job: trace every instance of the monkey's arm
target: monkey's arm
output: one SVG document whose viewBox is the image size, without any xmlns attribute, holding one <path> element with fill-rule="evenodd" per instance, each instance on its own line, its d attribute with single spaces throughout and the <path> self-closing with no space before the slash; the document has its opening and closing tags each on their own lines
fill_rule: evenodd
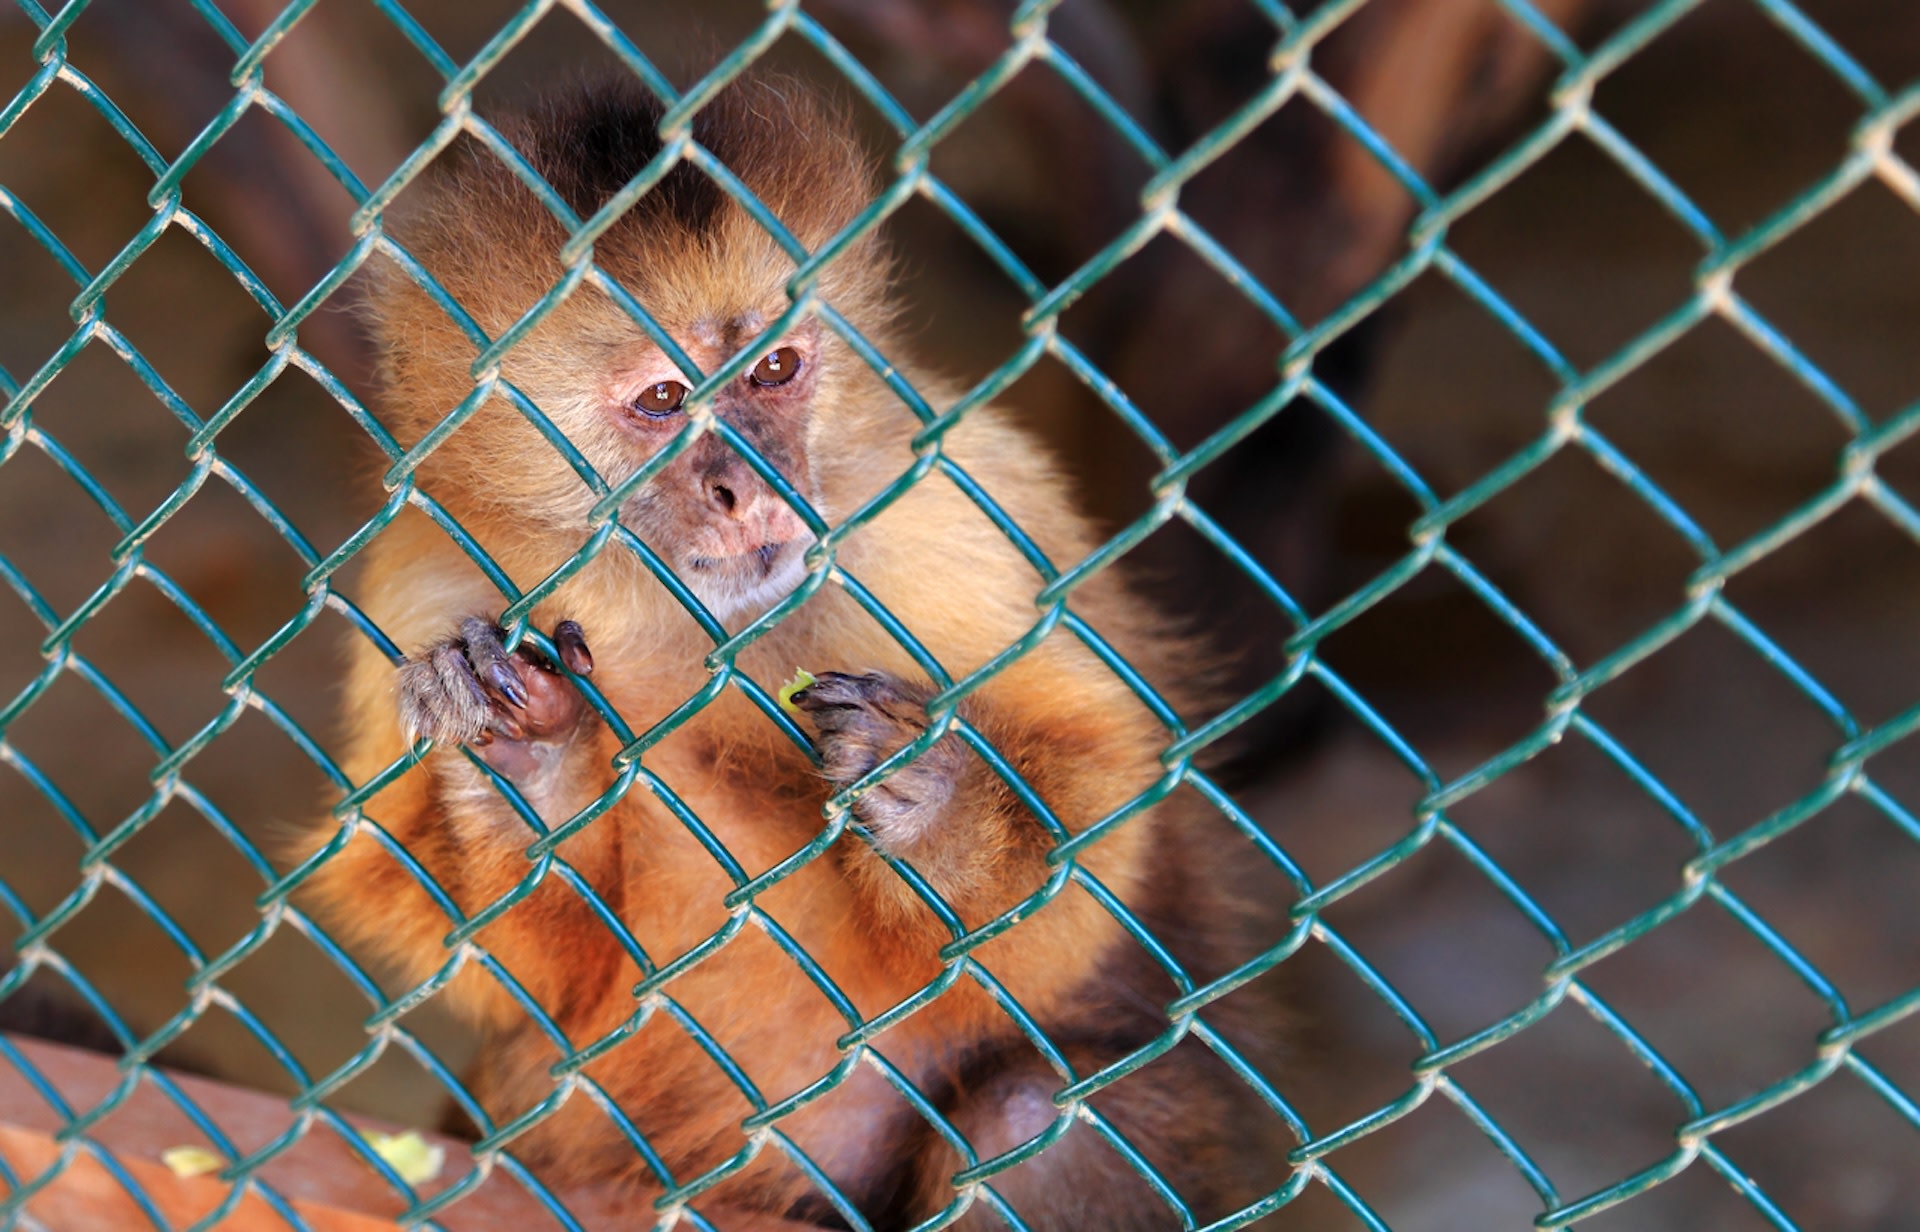
<svg viewBox="0 0 1920 1232">
<path fill-rule="evenodd" d="M 1278 1189 L 1287 1177 L 1286 1143 L 1271 1127 L 1248 1088 L 1205 1048 L 1192 1045 L 1176 1049 L 1092 1097 L 1091 1106 L 1178 1194 L 1200 1223 L 1212 1223 Z M 993 1176 L 988 1183 L 1033 1232 L 1172 1232 L 1184 1223 L 1142 1174 L 1090 1125 L 1077 1121 L 1035 1156 Z M 1064 1112 L 1052 1102 L 1063 1081 L 1029 1048 L 986 1061 L 980 1074 L 942 1111 L 983 1164 L 1050 1132 Z M 918 1162 L 916 1218 L 938 1212 L 954 1195 L 952 1177 L 966 1165 L 955 1150 L 932 1137 Z M 1111 1049 L 1067 1043 L 1062 1050 L 1083 1076 L 1116 1059 Z M 984 1232 L 1009 1225 L 978 1200 L 955 1225 L 961 1232 Z M 1239 1126 L 1233 1137 L 1222 1138 L 1221 1125 Z"/>
<path fill-rule="evenodd" d="M 566 678 L 535 662 L 530 648 L 504 655 L 490 621 L 501 599 L 496 589 L 456 554 L 445 551 L 424 519 L 404 519 L 376 544 L 363 585 L 365 610 L 403 647 L 422 647 L 398 667 L 369 642 L 356 643 L 345 686 L 348 740 L 342 769 L 357 784 L 382 778 L 421 734 L 436 738 L 436 748 L 361 804 L 354 834 L 315 869 L 305 895 L 331 932 L 384 959 L 406 982 L 426 979 L 454 958 L 446 938 L 461 922 L 442 903 L 469 917 L 514 892 L 534 871 L 525 851 L 536 835 L 462 746 L 467 739 L 483 741 L 472 751 L 491 764 L 550 826 L 564 820 L 612 781 L 610 737 Z M 557 1004 L 568 979 L 610 973 L 616 946 L 603 926 L 588 927 L 590 913 L 574 889 L 550 877 L 476 937 L 545 1005 Z M 618 829 L 608 817 L 564 842 L 557 853 L 605 897 L 618 898 Z M 518 1016 L 510 996 L 471 961 L 453 986 L 454 1000 L 481 1021 L 504 1021 Z M 542 962 L 541 933 L 573 924 L 584 949 L 577 970 Z M 323 824 L 307 831 L 301 855 L 309 855 L 335 840 L 337 830 Z M 459 625 L 471 617 L 481 626 L 480 649 L 470 655 Z M 509 675 L 527 704 L 495 706 Z"/>
<path fill-rule="evenodd" d="M 1039 888 L 1051 871 L 1045 863 L 1054 838 L 998 772 L 972 750 L 958 733 L 948 732 L 914 760 L 859 796 L 852 812 L 886 853 L 906 861 L 952 906 L 974 920 L 998 912 Z M 961 716 L 982 735 L 1063 823 L 1077 828 L 1101 817 L 1115 797 L 1114 785 L 1130 777 L 1124 754 L 1136 744 L 1131 738 L 1103 739 L 1099 722 L 1079 713 L 1025 714 L 972 698 L 961 706 Z M 925 731 L 932 689 L 879 672 L 856 675 L 825 671 L 792 699 L 816 727 L 823 774 L 836 788 L 855 781 Z M 870 892 L 891 898 L 913 894 L 893 872 L 869 860 L 851 869 Z"/>
</svg>

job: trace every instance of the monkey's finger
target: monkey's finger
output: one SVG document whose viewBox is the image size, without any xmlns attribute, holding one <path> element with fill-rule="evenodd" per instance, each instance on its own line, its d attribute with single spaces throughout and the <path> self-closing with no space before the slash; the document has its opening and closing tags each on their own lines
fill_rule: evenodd
<svg viewBox="0 0 1920 1232">
<path fill-rule="evenodd" d="M 461 622 L 460 631 L 467 648 L 467 657 L 475 675 L 495 692 L 507 704 L 515 708 L 522 708 L 527 704 L 528 694 L 519 674 L 504 647 L 497 627 L 479 618 L 469 617 Z"/>
<path fill-rule="evenodd" d="M 793 694 L 791 700 L 804 709 L 865 705 L 872 692 L 881 686 L 881 678 L 876 674 L 856 675 L 832 671 L 822 671 L 804 688 Z"/>
<path fill-rule="evenodd" d="M 884 689 L 884 683 L 878 675 L 853 675 L 835 672 L 820 672 L 812 683 L 791 697 L 792 704 L 809 719 L 830 753 L 836 750 L 844 754 L 846 739 L 857 734 L 857 743 L 874 744 L 888 743 L 890 733 L 898 727 L 884 709 L 875 703 L 875 695 Z"/>
<path fill-rule="evenodd" d="M 487 680 L 512 707 L 524 708 L 528 701 L 528 694 L 519 677 L 509 662 L 503 659 L 489 663 L 486 670 Z"/>
<path fill-rule="evenodd" d="M 470 716 L 479 708 L 484 708 L 487 700 L 481 687 L 471 674 L 457 649 L 444 646 L 432 651 L 428 660 L 443 696 L 447 702 L 445 709 L 450 716 Z"/>
<path fill-rule="evenodd" d="M 830 671 L 819 673 L 812 684 L 790 697 L 796 708 L 811 715 L 818 726 L 845 722 L 844 716 L 834 716 L 832 712 L 858 711 L 870 713 L 889 722 L 919 729 L 925 727 L 924 694 L 883 673 L 850 674 Z"/>
<path fill-rule="evenodd" d="M 449 642 L 407 662 L 401 669 L 398 684 L 401 722 L 410 737 L 426 736 L 439 741 L 460 741 L 469 739 L 485 727 L 490 707 L 482 685 L 472 676 L 460 646 Z"/>
<path fill-rule="evenodd" d="M 562 662 L 568 670 L 583 677 L 592 675 L 594 667 L 593 657 L 587 646 L 581 626 L 573 620 L 563 620 L 554 627 L 552 638 Z"/>
</svg>

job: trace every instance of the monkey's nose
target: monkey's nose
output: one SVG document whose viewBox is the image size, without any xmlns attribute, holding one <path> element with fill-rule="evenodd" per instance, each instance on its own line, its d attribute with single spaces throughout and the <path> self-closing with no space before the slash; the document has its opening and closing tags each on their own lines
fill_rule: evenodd
<svg viewBox="0 0 1920 1232">
<path fill-rule="evenodd" d="M 709 481 L 708 486 L 708 499 L 712 507 L 724 515 L 733 516 L 739 500 L 731 488 L 718 481 Z"/>
</svg>

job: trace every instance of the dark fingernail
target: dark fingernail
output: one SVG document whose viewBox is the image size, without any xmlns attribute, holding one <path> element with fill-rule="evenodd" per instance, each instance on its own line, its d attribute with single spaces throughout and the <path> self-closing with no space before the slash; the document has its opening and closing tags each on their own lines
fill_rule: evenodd
<svg viewBox="0 0 1920 1232">
<path fill-rule="evenodd" d="M 510 716 L 500 715 L 494 719 L 493 729 L 506 739 L 514 741 L 524 740 L 525 736 L 525 730 L 520 723 Z"/>
<path fill-rule="evenodd" d="M 576 675 L 585 676 L 591 675 L 594 667 L 593 657 L 586 644 L 581 627 L 575 621 L 561 621 L 554 629 L 554 642 L 564 665 Z"/>
<path fill-rule="evenodd" d="M 488 666 L 488 679 L 508 702 L 516 707 L 523 707 L 527 704 L 528 695 L 525 688 L 514 671 L 506 663 L 496 662 Z"/>
</svg>

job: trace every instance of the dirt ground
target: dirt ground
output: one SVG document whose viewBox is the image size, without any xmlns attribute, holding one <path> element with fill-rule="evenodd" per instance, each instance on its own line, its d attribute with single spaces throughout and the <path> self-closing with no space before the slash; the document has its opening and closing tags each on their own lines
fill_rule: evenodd
<svg viewBox="0 0 1920 1232">
<path fill-rule="evenodd" d="M 33 422 L 100 484 L 92 495 L 31 442 L 0 463 L 0 696 L 0 906 L 71 913 L 49 943 L 142 1033 L 187 1010 L 185 944 L 216 956 L 257 928 L 266 861 L 332 798 L 325 777 L 293 739 L 254 709 L 226 726 L 228 658 L 174 598 L 143 577 L 118 585 L 109 500 L 137 524 L 194 478 L 185 426 L 110 347 L 92 343 L 33 400 Z M 1725 602 L 1779 649 L 1772 660 L 1726 621 L 1706 619 L 1586 698 L 1581 710 L 1671 794 L 1663 800 L 1577 732 L 1444 811 L 1577 948 L 1683 894 L 1699 844 L 1682 817 L 1719 842 L 1818 790 L 1848 735 L 1835 709 L 1866 729 L 1920 705 L 1920 542 L 1857 498 L 1727 583 Z M 1578 987 L 1537 1023 L 1446 1071 L 1571 1200 L 1660 1162 L 1693 1112 L 1601 1019 L 1623 1020 L 1714 1112 L 1817 1064 L 1837 1000 L 1858 1014 L 1920 989 L 1920 747 L 1908 737 L 1868 759 L 1869 782 L 1723 870 L 1692 907 L 1579 973 Z M 1320 1135 L 1409 1093 L 1420 1040 L 1341 953 L 1362 957 L 1444 1044 L 1467 1038 L 1540 997 L 1553 944 L 1486 872 L 1439 838 L 1325 912 L 1323 932 L 1271 975 L 1296 989 L 1299 1066 L 1278 1085 Z M 1772 214 L 1841 162 L 1862 105 L 1747 0 L 1711 0 L 1603 85 L 1594 106 L 1732 237 Z M 1805 386 L 1724 321 L 1710 320 L 1584 408 L 1588 421 L 1724 549 L 1746 541 L 1832 485 L 1852 432 Z M 1451 246 L 1584 372 L 1687 301 L 1701 248 L 1593 145 L 1574 139 L 1459 222 Z M 1586 453 L 1569 449 L 1449 530 L 1448 541 L 1585 670 L 1682 609 L 1698 558 L 1674 527 Z M 1556 677 L 1461 581 L 1432 568 L 1324 643 L 1322 656 L 1445 782 L 1488 762 L 1541 726 Z M 1736 291 L 1878 424 L 1920 400 L 1920 215 L 1871 180 L 1738 274 Z M 1849 1067 L 1710 1141 L 1799 1228 L 1891 1231 L 1920 1221 L 1920 1018 L 1873 1033 L 1855 1050 L 1906 1102 Z M 1461 491 L 1543 433 L 1555 381 L 1484 309 L 1431 273 L 1399 295 L 1365 415 L 1373 430 L 1443 497 Z M 236 1082 L 288 1092 L 339 1067 L 363 1045 L 366 1003 L 313 943 L 287 927 L 231 970 L 168 1054 Z M 1312 750 L 1282 757 L 1238 798 L 1318 885 L 1335 879 L 1411 834 L 1424 786 L 1388 744 L 1337 706 Z M 1395 1232 L 1530 1227 L 1541 1200 L 1445 1093 L 1325 1159 Z M 106 317 L 194 414 L 210 416 L 265 362 L 261 313 L 198 244 L 170 231 L 107 294 Z M 359 429 L 312 380 L 288 372 L 219 435 L 219 449 L 324 557 L 380 508 Z M 0 187 L 28 206 L 95 272 L 147 222 L 151 176 L 89 107 L 58 85 L 0 140 Z M 214 476 L 163 525 L 143 553 L 245 656 L 302 612 L 304 564 L 274 527 Z M 994 303 L 954 235 L 907 219 L 903 238 L 924 348 L 953 372 L 978 377 L 1006 357 L 968 315 Z M 1358 445 L 1344 450 L 1325 516 L 1339 594 L 1358 589 L 1405 556 L 1416 506 L 1390 472 Z M 0 379 L 22 383 L 69 339 L 74 283 L 21 226 L 0 217 Z M 1580 1226 L 1621 1231 L 1765 1228 L 1770 1221 L 1705 1162 Z M 346 622 L 324 613 L 264 665 L 254 686 L 327 746 Z M 1872 0 L 1802 5 L 1891 93 L 1920 83 L 1920 8 Z M 340 1105 L 425 1125 L 441 1102 L 432 1076 L 395 1051 L 339 1090 Z M 412 5 L 460 56 L 473 53 L 502 6 Z M 31 27 L 12 9 L 0 18 L 0 101 L 32 77 Z M 42 657 L 46 620 L 16 597 L 24 583 L 58 622 L 107 594 L 61 664 Z M 472 1041 L 429 1002 L 406 1023 L 457 1070 Z M 1362 1227 L 1320 1186 L 1265 1227 Z M 155 814 L 157 751 L 217 729 Z M 579 33 L 533 41 L 505 70 L 530 79 L 576 54 Z M 1920 502 L 1920 444 L 1883 457 L 1880 479 L 1907 502 Z M 140 89 L 102 66 L 100 80 L 141 124 Z M 83 864 L 82 830 L 131 835 Z M 77 64 L 91 28 L 117 9 L 101 3 L 75 29 Z M 1044 419 L 1049 386 L 1029 381 L 1015 393 Z M 1824 710 L 1780 663 L 1792 662 L 1832 698 Z M 0 942 L 22 932 L 15 910 L 0 910 Z M 3 708 L 62 666 L 30 706 Z M 1077 421 L 1054 437 L 1120 429 Z M 1606 6 L 1609 27 L 1644 6 Z"/>
</svg>

